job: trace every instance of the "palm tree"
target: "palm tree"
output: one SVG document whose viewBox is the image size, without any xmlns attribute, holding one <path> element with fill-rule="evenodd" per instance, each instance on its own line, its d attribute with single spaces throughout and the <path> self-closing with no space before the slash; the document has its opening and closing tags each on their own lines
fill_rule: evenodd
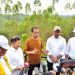
<svg viewBox="0 0 75 75">
<path fill-rule="evenodd" d="M 31 12 L 31 8 L 29 3 L 27 3 L 25 7 L 26 15 L 27 15 Z"/>
</svg>

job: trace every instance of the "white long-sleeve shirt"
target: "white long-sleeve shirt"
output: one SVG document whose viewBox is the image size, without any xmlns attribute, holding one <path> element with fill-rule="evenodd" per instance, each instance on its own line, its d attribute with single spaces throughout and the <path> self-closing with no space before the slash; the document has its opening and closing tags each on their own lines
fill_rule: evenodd
<svg viewBox="0 0 75 75">
<path fill-rule="evenodd" d="M 23 67 L 24 65 L 24 59 L 22 49 L 19 47 L 17 50 L 11 46 L 9 50 L 7 51 L 6 55 L 8 56 L 9 60 L 9 61 L 11 65 L 12 70 L 13 70 L 17 67 Z"/>
<path fill-rule="evenodd" d="M 67 45 L 67 49 L 66 54 L 69 55 L 70 58 L 75 59 L 75 37 L 71 37 L 73 38 L 70 38 Z"/>
<path fill-rule="evenodd" d="M 46 44 L 46 50 L 49 50 L 48 56 L 47 55 L 47 60 L 50 62 L 52 62 L 51 58 L 49 56 L 50 55 L 52 54 L 55 58 L 56 57 L 60 54 L 63 56 L 65 52 L 66 48 L 66 42 L 64 38 L 60 36 L 57 38 L 54 37 L 54 35 L 50 37 L 49 37 Z"/>
</svg>

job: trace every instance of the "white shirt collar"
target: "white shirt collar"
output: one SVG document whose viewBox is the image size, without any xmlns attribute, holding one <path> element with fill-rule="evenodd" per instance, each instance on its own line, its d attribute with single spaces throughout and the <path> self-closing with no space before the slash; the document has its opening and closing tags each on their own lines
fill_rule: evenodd
<svg viewBox="0 0 75 75">
<path fill-rule="evenodd" d="M 16 51 L 20 48 L 16 49 L 15 48 L 11 46 L 11 48 L 15 51 Z"/>
<path fill-rule="evenodd" d="M 60 37 L 60 36 L 57 38 L 53 37 L 55 36 L 53 34 L 52 38 L 57 39 L 61 38 Z"/>
</svg>

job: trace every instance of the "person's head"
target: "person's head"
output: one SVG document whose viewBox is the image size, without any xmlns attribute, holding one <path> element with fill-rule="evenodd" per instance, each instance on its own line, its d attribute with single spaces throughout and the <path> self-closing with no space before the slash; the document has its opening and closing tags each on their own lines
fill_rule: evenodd
<svg viewBox="0 0 75 75">
<path fill-rule="evenodd" d="M 20 38 L 17 36 L 13 36 L 11 39 L 11 43 L 14 48 L 17 49 L 20 47 Z"/>
<path fill-rule="evenodd" d="M 55 38 L 58 38 L 60 34 L 61 28 L 59 26 L 55 26 L 53 30 L 53 34 Z"/>
<path fill-rule="evenodd" d="M 75 37 L 75 29 L 74 27 L 73 34 Z"/>
<path fill-rule="evenodd" d="M 38 27 L 34 27 L 31 29 L 32 35 L 32 36 L 34 39 L 38 38 L 39 34 L 39 28 Z"/>
<path fill-rule="evenodd" d="M 4 56 L 6 52 L 9 47 L 8 42 L 8 40 L 5 36 L 1 35 L 0 36 L 0 56 Z"/>
</svg>

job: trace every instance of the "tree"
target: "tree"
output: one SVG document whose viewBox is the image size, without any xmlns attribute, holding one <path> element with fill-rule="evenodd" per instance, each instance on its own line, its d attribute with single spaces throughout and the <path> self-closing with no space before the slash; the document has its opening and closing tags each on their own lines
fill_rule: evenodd
<svg viewBox="0 0 75 75">
<path fill-rule="evenodd" d="M 43 15 L 46 19 L 47 18 L 49 17 L 49 13 L 47 9 L 43 10 Z"/>
<path fill-rule="evenodd" d="M 53 13 L 52 8 L 50 5 L 47 9 L 50 14 L 52 14 Z"/>
<path fill-rule="evenodd" d="M 7 1 L 5 0 L 0 0 L 1 4 L 5 3 Z"/>
<path fill-rule="evenodd" d="M 6 0 L 8 4 L 9 3 L 13 3 L 13 0 Z"/>
<path fill-rule="evenodd" d="M 25 10 L 27 16 L 31 11 L 31 8 L 29 3 L 27 3 L 25 7 Z"/>
<path fill-rule="evenodd" d="M 23 9 L 22 8 L 22 4 L 19 0 L 17 3 L 19 10 Z"/>
<path fill-rule="evenodd" d="M 55 3 L 56 3 L 60 0 L 52 0 L 52 12 L 55 12 L 55 6 L 54 8 Z"/>
<path fill-rule="evenodd" d="M 68 2 L 65 7 L 66 12 L 67 10 L 71 10 L 71 6 L 69 2 Z"/>
<path fill-rule="evenodd" d="M 34 2 L 34 6 L 41 6 L 41 4 L 40 0 L 35 0 Z"/>
<path fill-rule="evenodd" d="M 18 14 L 21 9 L 22 9 L 22 5 L 21 2 L 18 1 L 15 5 L 14 3 L 13 10 L 13 14 Z"/>
<path fill-rule="evenodd" d="M 18 5 L 16 3 L 13 7 L 13 14 L 17 14 L 19 12 Z"/>
<path fill-rule="evenodd" d="M 75 2 L 71 5 L 69 1 L 65 6 L 65 10 L 67 10 L 65 11 L 75 9 Z"/>
<path fill-rule="evenodd" d="M 75 9 L 75 1 L 72 6 L 73 9 Z"/>
<path fill-rule="evenodd" d="M 0 6 L 0 16 L 2 14 L 2 10 Z"/>
<path fill-rule="evenodd" d="M 7 14 L 11 13 L 11 7 L 10 6 L 12 2 L 13 4 L 13 0 L 0 0 L 1 5 L 5 7 L 4 8 L 5 13 L 9 13 Z"/>
<path fill-rule="evenodd" d="M 13 0 L 0 0 L 1 4 L 5 3 L 3 4 L 12 3 L 13 3 Z"/>
<path fill-rule="evenodd" d="M 47 9 L 43 10 L 43 13 L 44 17 L 48 18 L 51 14 L 52 16 L 53 10 L 52 12 L 52 7 L 50 5 Z"/>
<path fill-rule="evenodd" d="M 42 13 L 40 8 L 38 11 L 38 14 L 41 14 Z"/>
<path fill-rule="evenodd" d="M 34 9 L 33 14 L 35 17 L 36 15 L 36 11 Z"/>
<path fill-rule="evenodd" d="M 5 13 L 11 13 L 11 9 L 9 4 L 5 4 Z"/>
<path fill-rule="evenodd" d="M 40 0 L 34 0 L 35 11 L 38 12 L 39 8 L 41 10 L 40 8 L 41 6 L 41 4 Z"/>
</svg>

